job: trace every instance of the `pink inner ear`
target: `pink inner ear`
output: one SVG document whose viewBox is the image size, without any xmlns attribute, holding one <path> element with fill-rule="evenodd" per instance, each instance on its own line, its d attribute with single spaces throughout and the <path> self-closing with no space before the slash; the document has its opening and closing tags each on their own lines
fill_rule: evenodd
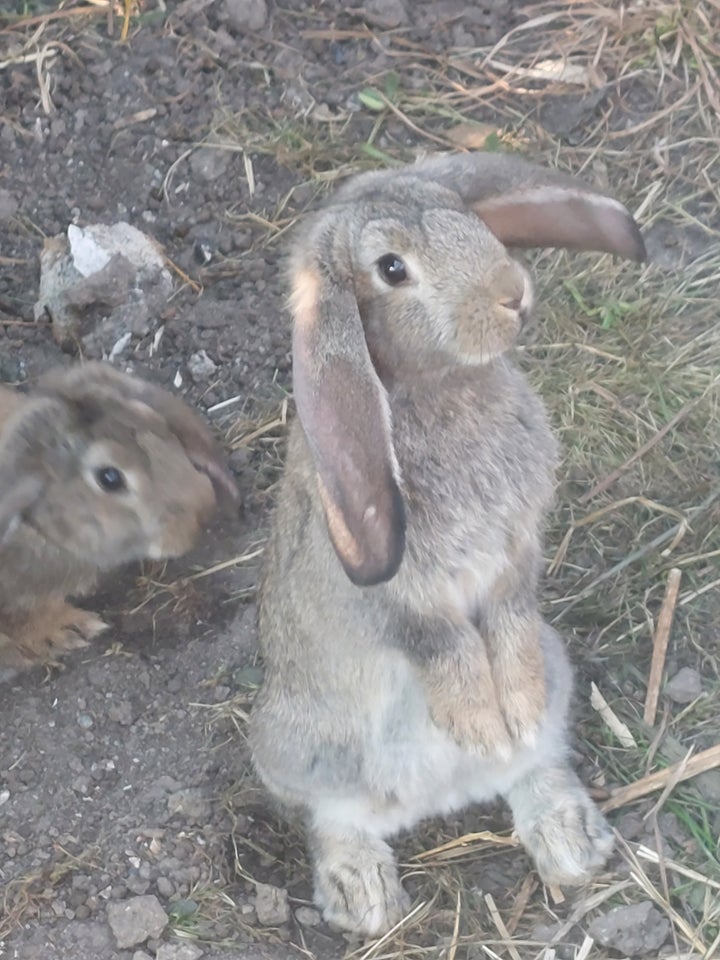
<svg viewBox="0 0 720 960">
<path fill-rule="evenodd" d="M 293 338 L 293 376 L 296 405 L 319 479 L 319 493 L 333 546 L 351 582 L 366 587 L 390 579 L 398 569 L 404 550 L 405 517 L 397 480 L 387 395 L 372 365 L 353 291 L 332 281 L 314 265 L 300 268 L 294 274 L 291 302 L 294 317 Z"/>
<path fill-rule="evenodd" d="M 233 501 L 237 503 L 240 499 L 240 494 L 234 478 L 229 469 L 220 458 L 195 453 L 191 450 L 187 450 L 188 457 L 195 468 L 209 478 L 215 488 L 225 493 Z"/>
<path fill-rule="evenodd" d="M 639 262 L 645 259 L 645 247 L 637 224 L 623 205 L 616 201 L 598 194 L 554 186 L 533 188 L 473 204 L 473 208 L 499 240 L 507 246 L 530 247 L 547 247 L 608 252 Z"/>
</svg>

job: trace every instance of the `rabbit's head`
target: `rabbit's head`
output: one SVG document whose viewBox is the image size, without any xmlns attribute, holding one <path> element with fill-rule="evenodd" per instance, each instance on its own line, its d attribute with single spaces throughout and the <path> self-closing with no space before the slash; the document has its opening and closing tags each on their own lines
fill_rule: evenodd
<svg viewBox="0 0 720 960">
<path fill-rule="evenodd" d="M 393 577 L 404 550 L 404 515 L 387 392 L 399 377 L 406 381 L 420 367 L 487 362 L 512 346 L 532 305 L 532 285 L 527 271 L 508 254 L 507 247 L 557 247 L 611 252 L 635 260 L 644 259 L 644 246 L 636 223 L 622 204 L 574 179 L 509 156 L 477 153 L 444 157 L 402 169 L 359 176 L 340 189 L 330 203 L 306 223 L 291 255 L 290 276 L 293 321 L 294 387 L 298 413 L 312 453 L 331 540 L 350 579 L 358 585 L 372 585 Z"/>
<path fill-rule="evenodd" d="M 0 542 L 9 541 L 22 522 L 50 544 L 101 570 L 135 559 L 179 556 L 188 550 L 215 509 L 220 495 L 237 498 L 236 486 L 207 427 L 180 399 L 101 363 L 89 363 L 81 367 L 54 371 L 41 380 L 36 391 L 0 426 Z"/>
</svg>

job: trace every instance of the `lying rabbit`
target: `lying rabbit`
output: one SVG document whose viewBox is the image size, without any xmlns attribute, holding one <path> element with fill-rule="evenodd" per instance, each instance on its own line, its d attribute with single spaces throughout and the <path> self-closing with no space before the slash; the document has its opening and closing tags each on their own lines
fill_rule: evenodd
<svg viewBox="0 0 720 960">
<path fill-rule="evenodd" d="M 608 251 L 639 261 L 645 253 L 637 225 L 623 205 L 573 179 L 508 156 L 478 153 L 437 159 L 395 171 L 361 175 L 343 187 L 325 208 L 305 223 L 290 260 L 296 410 L 262 581 L 258 622 L 267 673 L 252 716 L 251 735 L 255 765 L 270 792 L 306 817 L 317 901 L 327 920 L 365 935 L 379 935 L 399 920 L 408 906 L 387 837 L 426 818 L 502 794 L 511 806 L 517 833 L 548 884 L 580 884 L 605 862 L 612 844 L 609 828 L 567 762 L 571 671 L 561 639 L 541 618 L 536 597 L 543 517 L 552 499 L 557 452 L 543 405 L 505 354 L 521 332 L 532 304 L 531 279 L 506 246 L 546 246 Z"/>
<path fill-rule="evenodd" d="M 20 666 L 52 660 L 67 650 L 81 646 L 107 626 L 94 614 L 67 603 L 66 596 L 86 594 L 94 588 L 99 574 L 134 559 L 176 557 L 189 550 L 215 508 L 219 491 L 235 499 L 238 490 L 207 427 L 179 398 L 100 362 L 54 371 L 44 376 L 30 395 L 0 387 L 0 666 Z"/>
</svg>

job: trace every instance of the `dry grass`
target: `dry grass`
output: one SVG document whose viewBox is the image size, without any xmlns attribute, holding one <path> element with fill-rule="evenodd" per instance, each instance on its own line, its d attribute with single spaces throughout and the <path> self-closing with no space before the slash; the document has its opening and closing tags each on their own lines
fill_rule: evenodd
<svg viewBox="0 0 720 960">
<path fill-rule="evenodd" d="M 83 2 L 72 0 L 55 4 L 44 2 L 34 3 L 29 0 L 23 5 L 25 10 L 14 13 L 0 9 L 0 70 L 34 63 L 39 98 L 44 113 L 49 116 L 55 112 L 52 96 L 51 72 L 54 60 L 60 55 L 78 59 L 71 45 L 65 42 L 61 28 L 86 23 L 100 18 L 104 19 L 108 36 L 115 37 L 121 42 L 126 42 L 131 34 L 131 23 L 139 24 L 143 18 L 155 16 L 161 9 L 155 5 L 150 11 L 150 0 L 90 0 Z M 17 131 L 23 133 L 22 127 Z"/>
<path fill-rule="evenodd" d="M 607 955 L 587 934 L 587 924 L 597 912 L 618 904 L 650 899 L 670 919 L 677 956 L 713 957 L 720 943 L 717 771 L 680 784 L 689 752 L 718 744 L 720 494 L 720 327 L 716 321 L 720 280 L 720 80 L 720 6 L 713 0 L 693 4 L 653 1 L 624 10 L 593 4 L 547 4 L 528 11 L 531 19 L 490 50 L 453 50 L 439 58 L 393 34 L 382 39 L 395 58 L 394 73 L 371 78 L 361 95 L 365 124 L 307 115 L 272 128 L 248 116 L 220 119 L 221 133 L 300 169 L 319 188 L 357 168 L 406 158 L 400 134 L 410 131 L 427 150 L 454 145 L 514 147 L 608 186 L 631 206 L 657 256 L 642 270 L 605 258 L 543 253 L 534 258 L 541 303 L 536 331 L 519 352 L 521 362 L 547 402 L 564 448 L 557 507 L 549 523 L 546 613 L 568 636 L 580 668 L 581 747 L 594 766 L 597 797 L 669 767 L 652 797 L 638 808 L 649 831 L 663 832 L 663 814 L 673 813 L 687 841 L 674 840 L 658 858 L 640 844 L 618 840 L 626 878 L 607 874 L 570 902 L 556 903 L 524 874 L 523 855 L 491 830 L 472 836 L 456 824 L 432 824 L 402 844 L 406 876 L 416 898 L 416 909 L 400 929 L 376 944 L 348 949 L 352 958 L 455 956 L 550 960 L 560 953 L 581 960 Z M 689 663 L 707 679 L 703 697 L 683 708 L 660 699 L 660 714 L 651 728 L 642 720 L 655 624 L 670 568 L 682 570 L 665 672 Z M 631 739 L 623 745 L 589 705 L 591 677 Z M 481 891 L 489 864 L 509 863 L 510 896 L 490 898 Z M 576 115 L 577 123 L 550 135 L 543 123 L 553 105 Z M 267 214 L 270 241 L 293 221 L 285 207 Z M 552 940 L 531 940 L 534 923 L 557 924 Z M 313 38 L 337 38 L 337 31 L 313 31 Z"/>
<path fill-rule="evenodd" d="M 608 185 L 637 214 L 656 257 L 642 269 L 601 257 L 546 253 L 534 257 L 541 306 L 535 331 L 519 352 L 520 361 L 546 401 L 564 448 L 557 505 L 549 525 L 544 603 L 548 617 L 567 634 L 579 669 L 579 740 L 598 799 L 720 742 L 720 323 L 720 0 L 652 0 L 624 5 L 564 1 L 528 8 L 529 19 L 491 48 L 432 53 L 398 33 L 321 29 L 305 32 L 305 40 L 359 39 L 382 44 L 394 69 L 369 78 L 357 92 L 360 112 L 328 111 L 318 104 L 284 117 L 248 107 L 240 114 L 221 108 L 203 145 L 242 151 L 251 196 L 254 156 L 268 154 L 312 187 L 296 205 L 292 186 L 277 208 L 264 212 L 228 211 L 229 220 L 251 222 L 262 242 L 279 242 L 300 211 L 335 180 L 361 168 L 408 159 L 408 136 L 425 151 L 454 147 L 513 148 Z M 717 770 L 680 784 L 673 767 L 658 792 L 632 809 L 648 828 L 630 841 L 618 840 L 620 867 L 563 903 L 527 874 L 527 862 L 494 817 L 474 816 L 472 833 L 463 820 L 430 824 L 400 844 L 402 865 L 416 908 L 401 928 L 375 944 L 349 945 L 346 955 L 355 959 L 424 957 L 599 960 L 607 954 L 586 935 L 590 919 L 614 905 L 651 899 L 672 924 L 675 957 L 713 958 L 720 952 L 720 865 Z M 698 668 L 705 679 L 703 695 L 683 708 L 661 698 L 653 726 L 643 720 L 656 620 L 671 568 L 683 571 L 663 676 L 685 663 Z M 264 489 L 271 489 L 281 463 L 286 404 L 266 417 L 232 415 L 228 445 L 251 443 L 267 467 Z M 42 103 L 50 91 L 43 72 L 62 49 L 39 34 L 14 54 L 34 58 Z M 248 882 L 258 879 L 247 864 L 278 861 L 277 847 L 243 837 L 255 850 L 236 850 L 237 873 Z M 241 732 L 249 707 L 246 696 L 211 709 L 211 721 L 228 720 Z M 659 857 L 647 848 L 648 838 L 667 830 L 669 812 L 680 826 Z M 609 725 L 589 704 L 592 680 L 618 725 Z M 172 604 L 182 585 L 148 582 Z M 248 800 L 244 789 L 228 799 L 228 808 L 239 813 Z M 553 933 L 533 938 L 536 923 L 553 926 Z M 215 890 L 219 911 L 227 894 Z"/>
<path fill-rule="evenodd" d="M 0 904 L 0 942 L 13 931 L 51 911 L 51 903 L 58 898 L 57 887 L 76 871 L 82 871 L 91 866 L 97 869 L 98 850 L 94 848 L 85 849 L 75 855 L 57 842 L 53 846 L 51 858 L 46 866 L 11 882 L 4 887 Z M 6 833 L 5 838 L 7 842 L 11 842 L 11 837 Z"/>
</svg>

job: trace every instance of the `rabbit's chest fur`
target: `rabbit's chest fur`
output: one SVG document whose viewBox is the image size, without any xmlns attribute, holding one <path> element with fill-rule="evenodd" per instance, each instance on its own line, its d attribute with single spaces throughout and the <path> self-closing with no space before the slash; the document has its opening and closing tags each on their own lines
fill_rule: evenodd
<svg viewBox="0 0 720 960">
<path fill-rule="evenodd" d="M 0 613 L 32 608 L 39 596 L 49 594 L 82 596 L 93 588 L 97 580 L 97 566 L 86 564 L 76 556 L 52 544 L 25 523 L 7 546 L 0 548 Z"/>
<path fill-rule="evenodd" d="M 333 551 L 320 503 L 308 493 L 315 486 L 314 466 L 303 434 L 296 424 L 290 439 L 290 455 L 298 468 L 286 477 L 278 505 L 277 521 L 267 554 L 260 598 L 260 635 L 269 672 L 255 706 L 254 754 L 263 776 L 290 803 L 303 803 L 306 790 L 327 790 L 330 803 L 345 803 L 352 784 L 371 786 L 373 794 L 387 796 L 387 804 L 373 813 L 392 832 L 431 812 L 445 812 L 493 795 L 542 754 L 546 739 L 541 735 L 534 751 L 520 750 L 508 769 L 465 752 L 432 722 L 422 684 L 410 658 L 396 644 L 398 597 L 418 609 L 471 616 L 522 551 L 538 552 L 542 516 L 552 498 L 556 447 L 542 404 L 514 368 L 499 362 L 489 367 L 436 372 L 390 394 L 394 438 L 407 514 L 407 548 L 399 572 L 387 585 L 359 590 L 350 583 Z"/>
<path fill-rule="evenodd" d="M 367 797 L 350 800 L 365 807 L 357 812 L 367 821 L 369 817 L 381 834 L 388 835 L 410 827 L 425 816 L 446 814 L 476 802 L 484 802 L 505 791 L 543 758 L 549 763 L 556 759 L 565 703 L 551 689 L 549 710 L 534 747 L 518 747 L 509 763 L 461 749 L 450 736 L 435 725 L 429 716 L 423 690 L 412 667 L 406 658 L 387 651 L 381 654 L 373 664 L 373 679 L 379 694 L 373 715 L 369 722 L 362 754 L 361 779 L 376 801 L 368 806 Z M 335 795 L 328 802 L 343 804 L 348 801 Z M 386 803 L 379 803 L 377 797 L 386 797 Z"/>
<path fill-rule="evenodd" d="M 451 607 L 470 617 L 478 610 L 496 582 L 522 555 L 539 551 L 543 515 L 552 501 L 557 448 L 542 404 L 517 370 L 503 360 L 480 367 L 458 367 L 442 371 L 431 371 L 410 384 L 399 386 L 390 397 L 395 447 L 401 473 L 408 522 L 406 554 L 395 585 L 399 594 L 422 593 L 429 606 Z"/>
<path fill-rule="evenodd" d="M 370 651 L 357 648 L 349 655 L 346 647 L 344 658 L 329 656 L 329 662 L 314 664 L 315 695 L 306 700 L 302 694 L 292 707 L 286 698 L 288 690 L 278 701 L 269 687 L 257 702 L 254 732 L 255 761 L 263 778 L 288 805 L 303 807 L 312 795 L 314 807 L 328 817 L 370 824 L 381 836 L 409 828 L 423 817 L 447 814 L 473 803 L 486 801 L 503 792 L 540 761 L 556 760 L 564 704 L 552 694 L 547 716 L 533 748 L 519 747 L 508 763 L 466 751 L 432 722 L 420 681 L 409 660 L 401 652 L 381 648 Z M 348 635 L 358 640 L 351 628 Z"/>
</svg>

